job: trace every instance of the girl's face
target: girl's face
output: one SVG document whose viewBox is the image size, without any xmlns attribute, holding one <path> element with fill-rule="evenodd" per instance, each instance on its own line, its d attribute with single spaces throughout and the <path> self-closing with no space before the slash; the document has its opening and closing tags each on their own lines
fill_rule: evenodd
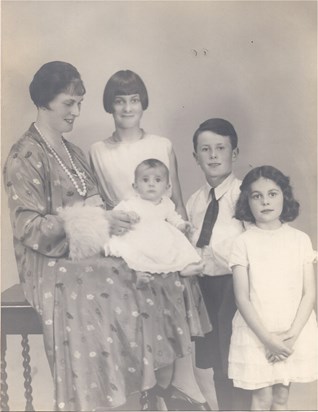
<svg viewBox="0 0 318 412">
<path fill-rule="evenodd" d="M 45 109 L 45 117 L 47 124 L 52 130 L 61 134 L 72 131 L 75 118 L 79 116 L 81 107 L 81 103 L 84 97 L 65 93 L 59 93 L 48 105 L 49 109 Z"/>
<path fill-rule="evenodd" d="M 261 177 L 251 184 L 248 202 L 252 213 L 255 219 L 256 226 L 265 229 L 275 229 L 281 226 L 280 216 L 283 209 L 284 199 L 283 194 L 281 189 L 273 180 Z"/>
<path fill-rule="evenodd" d="M 156 204 L 159 203 L 162 197 L 167 191 L 169 188 L 169 184 L 166 172 L 163 168 L 156 167 L 156 168 L 145 167 L 140 169 L 138 173 L 137 177 L 133 186 L 142 199 L 150 201 Z"/>
<path fill-rule="evenodd" d="M 113 116 L 115 123 L 116 127 L 127 129 L 137 127 L 139 127 L 140 121 L 143 114 L 143 110 L 139 94 L 135 94 L 131 95 L 117 95 L 114 100 L 113 105 Z"/>
</svg>

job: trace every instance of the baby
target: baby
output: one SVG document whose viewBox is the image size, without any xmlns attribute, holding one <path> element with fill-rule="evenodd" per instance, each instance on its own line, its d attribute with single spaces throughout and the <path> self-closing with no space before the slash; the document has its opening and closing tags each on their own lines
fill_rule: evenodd
<svg viewBox="0 0 318 412">
<path fill-rule="evenodd" d="M 204 267 L 201 258 L 185 236 L 191 229 L 190 223 L 183 220 L 175 210 L 175 205 L 169 198 L 167 194 L 170 187 L 169 178 L 169 170 L 164 163 L 156 159 L 146 159 L 136 167 L 133 186 L 137 195 L 127 200 L 121 201 L 114 209 L 121 210 L 129 213 L 136 223 L 132 229 L 120 236 L 112 236 L 105 246 L 105 254 L 123 258 L 131 269 L 135 270 L 137 275 L 137 286 L 151 279 L 152 274 L 161 274 L 178 271 L 183 276 L 190 276 L 202 273 Z"/>
</svg>

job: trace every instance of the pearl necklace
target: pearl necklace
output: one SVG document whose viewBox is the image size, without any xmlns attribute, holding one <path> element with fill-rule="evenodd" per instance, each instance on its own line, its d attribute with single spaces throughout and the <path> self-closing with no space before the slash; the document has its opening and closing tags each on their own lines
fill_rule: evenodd
<svg viewBox="0 0 318 412">
<path fill-rule="evenodd" d="M 82 186 L 82 190 L 79 186 L 74 178 L 72 174 L 54 149 L 43 135 L 34 122 L 34 126 L 37 131 L 46 144 L 48 148 L 59 164 L 71 181 L 76 189 L 79 195 L 85 197 L 87 194 L 87 189 L 86 184 L 84 179 L 85 175 L 85 173 L 80 172 L 77 168 L 66 145 L 65 144 L 63 138 L 62 139 L 62 144 L 67 154 L 70 161 L 71 165 L 80 181 Z"/>
</svg>

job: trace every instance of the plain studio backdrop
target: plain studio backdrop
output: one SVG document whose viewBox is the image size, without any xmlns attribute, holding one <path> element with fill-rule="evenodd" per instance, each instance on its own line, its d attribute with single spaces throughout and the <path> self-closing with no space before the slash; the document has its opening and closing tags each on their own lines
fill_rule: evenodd
<svg viewBox="0 0 318 412">
<path fill-rule="evenodd" d="M 76 66 L 81 74 L 87 90 L 80 117 L 76 120 L 73 132 L 65 136 L 87 152 L 92 142 L 109 137 L 113 131 L 113 117 L 105 112 L 102 105 L 103 90 L 107 80 L 115 72 L 122 69 L 131 69 L 141 76 L 148 89 L 150 104 L 142 119 L 142 126 L 145 130 L 171 139 L 178 159 L 180 180 L 185 201 L 203 183 L 203 176 L 192 156 L 192 134 L 201 122 L 212 117 L 221 117 L 230 121 L 238 132 L 240 155 L 233 169 L 240 179 L 253 167 L 268 164 L 277 167 L 290 177 L 296 197 L 301 203 L 301 214 L 292 225 L 308 233 L 317 249 L 316 204 L 317 193 L 316 176 L 316 102 L 316 55 L 317 3 L 313 1 L 113 1 L 2 1 L 2 162 L 6 158 L 11 145 L 23 134 L 35 119 L 36 109 L 29 96 L 28 87 L 35 73 L 43 63 L 55 60 L 66 61 Z M 2 290 L 18 282 L 6 196 L 3 189 L 2 197 Z"/>
</svg>

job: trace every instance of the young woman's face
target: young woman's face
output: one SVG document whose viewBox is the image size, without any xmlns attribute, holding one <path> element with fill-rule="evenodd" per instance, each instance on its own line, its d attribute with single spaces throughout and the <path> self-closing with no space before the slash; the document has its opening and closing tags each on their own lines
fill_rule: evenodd
<svg viewBox="0 0 318 412">
<path fill-rule="evenodd" d="M 141 168 L 133 185 L 134 188 L 143 200 L 144 199 L 150 201 L 154 203 L 158 203 L 169 188 L 169 184 L 166 172 L 163 168 L 155 167 L 156 168 L 146 167 L 145 168 Z"/>
<path fill-rule="evenodd" d="M 114 100 L 113 105 L 113 115 L 116 127 L 127 129 L 135 127 L 139 127 L 140 121 L 143 114 L 143 110 L 139 94 L 134 94 L 132 95 L 117 95 Z"/>
<path fill-rule="evenodd" d="M 262 228 L 274 229 L 279 227 L 281 225 L 280 216 L 283 210 L 284 198 L 281 188 L 272 180 L 261 177 L 256 181 L 251 184 L 249 196 L 248 200 L 251 211 L 255 219 L 256 225 Z"/>
<path fill-rule="evenodd" d="M 80 113 L 81 105 L 84 96 L 71 95 L 66 93 L 59 93 L 48 105 L 49 109 L 45 110 L 46 121 L 48 122 L 48 126 L 53 130 L 60 133 L 65 133 L 69 132 L 73 129 L 73 125 L 76 117 L 78 117 Z"/>
</svg>

